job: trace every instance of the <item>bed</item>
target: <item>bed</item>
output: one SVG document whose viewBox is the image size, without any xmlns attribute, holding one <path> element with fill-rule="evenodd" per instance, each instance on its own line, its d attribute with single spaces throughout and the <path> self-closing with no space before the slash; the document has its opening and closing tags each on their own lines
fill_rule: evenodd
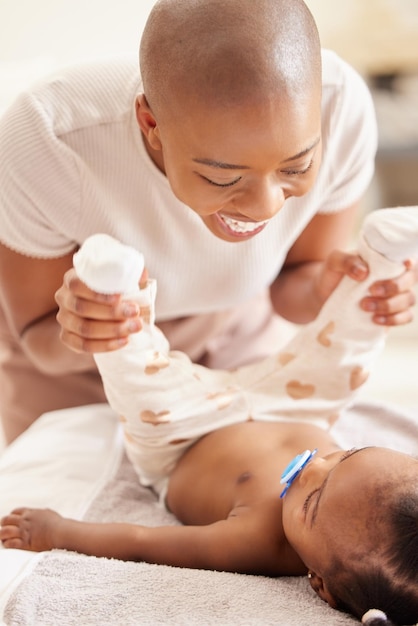
<svg viewBox="0 0 418 626">
<path fill-rule="evenodd" d="M 238 626 L 263 625 L 298 626 L 305 624 L 327 626 L 348 626 L 357 622 L 351 617 L 333 610 L 316 597 L 305 578 L 270 579 L 266 577 L 187 569 L 90 557 L 60 550 L 40 553 L 0 549 L 0 616 L 6 626 L 117 626 L 173 624 Z M 140 486 L 124 452 L 120 426 L 113 411 L 105 403 L 46 413 L 3 453 L 0 459 L 0 515 L 4 514 L 16 506 L 24 505 L 54 508 L 64 515 L 92 521 L 126 521 L 154 525 L 179 523 L 158 502 L 152 492 Z M 332 429 L 342 447 L 382 445 L 416 455 L 418 451 L 418 411 L 369 403 L 359 403 L 345 413 Z"/>
</svg>

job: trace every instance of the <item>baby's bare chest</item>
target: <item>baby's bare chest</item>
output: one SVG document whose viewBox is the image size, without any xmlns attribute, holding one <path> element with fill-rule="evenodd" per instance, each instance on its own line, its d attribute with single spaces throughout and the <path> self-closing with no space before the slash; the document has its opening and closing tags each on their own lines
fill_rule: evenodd
<svg viewBox="0 0 418 626">
<path fill-rule="evenodd" d="M 294 424 L 255 422 L 247 422 L 218 430 L 204 437 L 185 453 L 178 463 L 171 476 L 168 489 L 167 502 L 170 509 L 184 524 L 207 524 L 227 518 L 231 510 L 238 505 L 253 506 L 258 502 L 271 498 L 279 498 L 282 488 L 280 481 L 282 471 L 293 457 L 311 445 L 316 448 L 324 437 L 324 446 L 329 440 L 329 436 L 315 427 Z"/>
</svg>

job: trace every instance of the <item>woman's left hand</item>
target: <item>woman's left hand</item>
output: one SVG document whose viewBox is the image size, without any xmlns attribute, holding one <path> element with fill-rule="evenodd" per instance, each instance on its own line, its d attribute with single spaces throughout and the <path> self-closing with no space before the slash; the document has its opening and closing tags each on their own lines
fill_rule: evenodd
<svg viewBox="0 0 418 626">
<path fill-rule="evenodd" d="M 409 260 L 404 263 L 405 267 L 405 271 L 397 278 L 388 280 L 378 281 L 372 284 L 369 289 L 370 294 L 361 300 L 360 305 L 363 310 L 372 313 L 372 319 L 376 324 L 388 326 L 394 326 L 403 325 L 411 322 L 414 316 L 413 308 L 416 301 L 416 285 L 418 282 L 418 260 Z"/>
</svg>

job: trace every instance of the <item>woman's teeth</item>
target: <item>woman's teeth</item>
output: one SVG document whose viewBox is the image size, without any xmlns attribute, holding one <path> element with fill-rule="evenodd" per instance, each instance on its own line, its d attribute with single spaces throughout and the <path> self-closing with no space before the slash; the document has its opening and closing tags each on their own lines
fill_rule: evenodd
<svg viewBox="0 0 418 626">
<path fill-rule="evenodd" d="M 229 228 L 235 232 L 242 234 L 246 233 L 250 233 L 256 230 L 265 225 L 268 221 L 261 222 L 257 222 L 239 221 L 223 215 L 219 216 Z"/>
</svg>

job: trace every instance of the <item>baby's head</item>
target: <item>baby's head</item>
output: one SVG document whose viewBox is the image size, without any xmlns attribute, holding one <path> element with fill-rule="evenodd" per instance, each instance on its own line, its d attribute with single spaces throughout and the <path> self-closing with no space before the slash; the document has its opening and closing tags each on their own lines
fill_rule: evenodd
<svg viewBox="0 0 418 626">
<path fill-rule="evenodd" d="M 322 458 L 318 456 L 314 457 L 291 486 L 283 501 L 283 523 L 287 538 L 309 569 L 311 587 L 333 607 L 351 613 L 360 619 L 371 608 L 381 609 L 396 624 L 415 624 L 418 619 L 418 460 L 404 454 L 383 448 L 372 447 L 345 452 L 337 452 Z"/>
</svg>

